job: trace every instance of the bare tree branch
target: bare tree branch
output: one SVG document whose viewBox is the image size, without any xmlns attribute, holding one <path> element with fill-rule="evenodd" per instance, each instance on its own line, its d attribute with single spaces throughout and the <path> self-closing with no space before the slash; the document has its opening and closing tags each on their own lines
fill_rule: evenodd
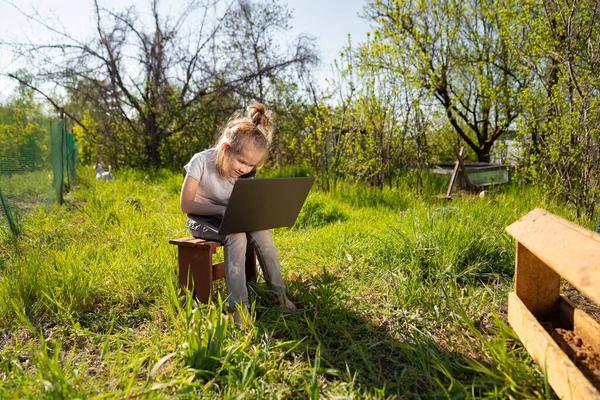
<svg viewBox="0 0 600 400">
<path fill-rule="evenodd" d="M 54 106 L 57 111 L 61 111 L 75 122 L 80 126 L 87 132 L 89 132 L 86 126 L 70 113 L 64 109 L 64 107 L 59 106 L 52 98 L 47 95 L 41 90 L 25 81 L 14 74 L 8 73 L 7 76 L 18 81 L 21 84 L 27 87 L 40 94 Z"/>
</svg>

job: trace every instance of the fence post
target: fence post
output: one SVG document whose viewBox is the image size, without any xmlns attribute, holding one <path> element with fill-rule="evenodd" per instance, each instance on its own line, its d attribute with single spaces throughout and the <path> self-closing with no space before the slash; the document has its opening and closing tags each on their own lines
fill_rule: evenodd
<svg viewBox="0 0 600 400">
<path fill-rule="evenodd" d="M 64 170 L 63 159 L 64 155 L 63 151 L 64 151 L 63 147 L 65 142 L 65 127 L 64 108 L 60 106 L 59 111 L 60 118 L 62 121 L 62 126 L 60 140 L 59 152 L 60 174 L 60 183 L 58 199 L 59 204 L 61 205 L 64 203 L 64 199 L 63 195 L 64 193 L 63 189 L 64 183 Z"/>
<path fill-rule="evenodd" d="M 63 113 L 63 159 L 64 165 L 63 172 L 66 168 L 66 184 L 65 188 L 68 193 L 71 189 L 70 168 L 70 156 L 68 134 L 69 132 L 67 128 L 67 120 Z"/>
</svg>

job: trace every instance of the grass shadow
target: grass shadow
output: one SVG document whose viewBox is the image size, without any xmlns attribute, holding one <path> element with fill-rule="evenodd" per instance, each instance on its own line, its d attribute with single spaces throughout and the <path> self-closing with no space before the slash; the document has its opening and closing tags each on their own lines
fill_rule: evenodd
<svg viewBox="0 0 600 400">
<path fill-rule="evenodd" d="M 300 308 L 296 313 L 287 314 L 281 310 L 273 310 L 261 297 L 257 297 L 257 326 L 281 342 L 303 343 L 296 348 L 294 357 L 305 357 L 308 364 L 318 365 L 318 381 L 321 389 L 338 385 L 349 385 L 349 392 L 360 397 L 391 398 L 459 398 L 486 397 L 496 393 L 503 397 L 517 396 L 521 398 L 536 397 L 535 390 L 540 387 L 539 378 L 531 378 L 531 365 L 524 366 L 523 371 L 511 371 L 511 376 L 500 372 L 505 365 L 494 361 L 494 357 L 481 357 L 451 350 L 441 344 L 433 337 L 416 329 L 400 331 L 385 323 L 369 317 L 359 299 L 354 298 L 345 291 L 343 278 L 325 271 L 303 279 L 299 278 L 292 281 L 289 286 L 290 295 Z M 509 381 L 521 372 L 525 375 L 518 388 L 510 386 Z M 505 348 L 519 346 L 515 341 L 510 340 L 498 344 Z"/>
</svg>

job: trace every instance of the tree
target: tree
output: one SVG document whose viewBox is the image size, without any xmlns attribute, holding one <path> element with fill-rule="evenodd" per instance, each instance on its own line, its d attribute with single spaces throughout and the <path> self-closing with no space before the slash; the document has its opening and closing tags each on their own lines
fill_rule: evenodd
<svg viewBox="0 0 600 400">
<path fill-rule="evenodd" d="M 292 15 L 288 8 L 274 0 L 260 1 L 237 0 L 224 21 L 224 36 L 220 53 L 224 55 L 222 62 L 230 74 L 230 78 L 235 84 L 229 86 L 231 95 L 236 99 L 235 104 L 243 104 L 253 99 L 265 103 L 275 112 L 276 132 L 273 139 L 271 157 L 272 163 L 280 166 L 285 163 L 298 164 L 298 133 L 304 129 L 303 122 L 307 109 L 302 91 L 305 86 L 310 86 L 313 80 L 311 73 L 312 66 L 318 63 L 315 51 L 315 39 L 305 35 L 301 35 L 294 39 L 293 44 L 282 48 L 282 37 L 290 28 L 288 23 Z"/>
<path fill-rule="evenodd" d="M 352 63 L 352 52 L 351 49 L 342 52 L 340 60 L 334 62 L 336 74 L 334 80 L 330 80 L 330 93 L 320 98 L 315 98 L 312 110 L 305 118 L 305 136 L 302 141 L 303 152 L 308 156 L 308 162 L 317 175 L 321 187 L 326 190 L 335 189 L 338 180 L 347 176 L 351 169 L 350 149 L 361 129 L 354 106 L 360 83 Z M 355 178 L 361 171 L 351 171 Z M 327 104 L 325 98 L 331 100 L 334 104 Z"/>
<path fill-rule="evenodd" d="M 288 22 L 292 16 L 286 6 L 278 4 L 275 0 L 254 2 L 247 0 L 238 0 L 224 20 L 224 30 L 225 40 L 222 45 L 223 62 L 232 73 L 236 85 L 231 89 L 241 97 L 247 99 L 255 99 L 261 102 L 268 102 L 272 100 L 277 91 L 277 87 L 286 77 L 278 73 L 282 67 L 312 63 L 317 61 L 314 51 L 314 40 L 305 35 L 298 36 L 294 45 L 286 52 L 282 51 L 277 37 L 290 29 Z"/>
<path fill-rule="evenodd" d="M 321 183 L 325 189 L 335 188 L 337 182 L 342 179 L 365 183 L 381 188 L 387 183 L 391 185 L 393 177 L 402 166 L 417 162 L 419 148 L 424 163 L 426 141 L 423 140 L 425 131 L 423 125 L 417 121 L 422 115 L 419 110 L 418 92 L 410 89 L 405 78 L 389 71 L 384 71 L 363 60 L 371 44 L 368 40 L 359 50 L 355 50 L 350 42 L 335 63 L 335 76 L 330 82 L 329 104 L 324 101 L 319 102 L 306 120 L 308 131 L 303 144 L 312 168 L 319 174 Z"/>
<path fill-rule="evenodd" d="M 521 89 L 527 86 L 531 76 L 520 68 L 519 60 L 508 48 L 500 32 L 500 22 L 496 3 L 492 0 L 471 0 L 466 3 L 453 0 L 427 0 L 419 3 L 406 0 L 369 0 L 365 8 L 365 15 L 376 27 L 369 61 L 379 68 L 407 75 L 415 85 L 426 89 L 444 109 L 449 121 L 460 137 L 477 155 L 478 161 L 489 162 L 491 149 L 495 141 L 510 129 L 520 112 L 518 97 Z"/>
<path fill-rule="evenodd" d="M 600 47 L 600 21 L 599 4 L 596 0 L 570 1 L 565 0 L 523 1 L 514 1 L 505 0 L 504 7 L 506 11 L 504 21 L 513 25 L 518 24 L 519 30 L 505 28 L 505 37 L 511 41 L 513 53 L 522 59 L 523 63 L 536 78 L 536 83 L 522 94 L 525 114 L 520 131 L 528 150 L 525 174 L 528 179 L 538 184 L 547 192 L 574 206 L 579 214 L 591 218 L 600 197 L 600 96 Z"/>
<path fill-rule="evenodd" d="M 220 109 L 222 98 L 230 109 L 250 99 L 231 96 L 243 88 L 258 85 L 268 76 L 276 77 L 292 65 L 312 63 L 314 56 L 309 50 L 295 52 L 292 57 L 269 57 L 271 48 L 259 47 L 253 49 L 255 55 L 264 61 L 259 64 L 245 64 L 243 69 L 226 60 L 241 58 L 239 53 L 222 53 L 229 37 L 225 28 L 237 10 L 253 9 L 255 4 L 239 1 L 222 8 L 213 2 L 200 3 L 192 0 L 176 18 L 161 15 L 158 0 L 150 1 L 151 18 L 147 21 L 132 7 L 122 11 L 112 11 L 104 8 L 95 0 L 95 36 L 87 40 L 76 38 L 39 15 L 23 13 L 61 39 L 52 43 L 21 43 L 11 47 L 16 53 L 30 60 L 38 79 L 44 82 L 54 82 L 72 94 L 84 88 L 86 101 L 94 107 L 96 131 L 100 136 L 97 141 L 109 147 L 105 151 L 113 154 L 118 164 L 164 166 L 162 156 L 166 148 L 174 148 L 168 138 L 192 133 L 208 113 L 199 111 Z M 257 38 L 273 38 L 271 20 L 262 18 L 251 21 Z M 212 138 L 214 131 L 205 131 L 200 133 Z M 191 28 L 187 21 L 193 15 L 195 22 Z M 282 21 L 290 16 L 285 14 L 277 17 Z M 275 7 L 272 12 L 282 11 Z"/>
</svg>

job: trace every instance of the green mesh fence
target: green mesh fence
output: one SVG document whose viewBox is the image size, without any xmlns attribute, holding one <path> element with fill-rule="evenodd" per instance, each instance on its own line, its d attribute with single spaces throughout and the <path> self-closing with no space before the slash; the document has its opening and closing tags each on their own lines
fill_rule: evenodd
<svg viewBox="0 0 600 400">
<path fill-rule="evenodd" d="M 66 136 L 66 150 L 64 154 L 65 159 L 64 163 L 67 169 L 67 185 L 70 190 L 76 183 L 76 174 L 75 169 L 77 161 L 78 149 L 78 145 L 74 138 L 73 134 L 67 131 Z"/>
<path fill-rule="evenodd" d="M 62 202 L 64 189 L 68 190 L 76 184 L 76 179 L 75 168 L 77 161 L 77 154 L 78 146 L 72 134 L 64 129 L 64 120 L 52 121 L 50 132 L 51 142 L 51 156 L 53 172 L 53 179 L 52 183 L 58 203 Z"/>
<path fill-rule="evenodd" d="M 48 129 L 48 123 L 33 123 L 24 117 L 0 124 L 0 236 L 18 236 L 21 230 L 20 222 L 27 211 L 39 206 L 49 205 L 56 202 L 62 203 L 64 193 L 76 185 L 77 145 L 72 134 L 64 130 L 64 120 L 53 121 Z"/>
</svg>

